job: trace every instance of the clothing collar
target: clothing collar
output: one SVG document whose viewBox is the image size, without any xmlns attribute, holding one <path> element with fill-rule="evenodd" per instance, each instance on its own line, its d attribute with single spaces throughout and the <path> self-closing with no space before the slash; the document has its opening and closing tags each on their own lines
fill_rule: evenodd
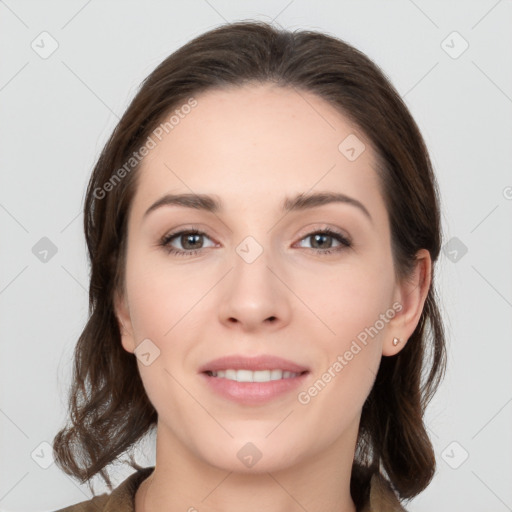
<svg viewBox="0 0 512 512">
<path fill-rule="evenodd" d="M 154 469 L 154 466 L 141 469 L 132 474 L 120 484 L 107 496 L 103 511 L 104 512 L 135 512 L 135 495 L 138 488 L 145 479 L 150 476 Z"/>
<path fill-rule="evenodd" d="M 127 478 L 108 495 L 103 495 L 97 498 L 105 498 L 103 512 L 135 512 L 135 495 L 137 490 L 140 485 L 154 470 L 154 466 L 140 469 Z M 389 484 L 380 474 L 375 473 L 371 478 L 369 500 L 359 512 L 406 512 L 399 501 Z"/>
</svg>

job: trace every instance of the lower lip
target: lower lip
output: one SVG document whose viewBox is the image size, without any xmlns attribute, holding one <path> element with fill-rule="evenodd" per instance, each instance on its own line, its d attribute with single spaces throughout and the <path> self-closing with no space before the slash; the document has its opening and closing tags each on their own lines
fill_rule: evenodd
<svg viewBox="0 0 512 512">
<path fill-rule="evenodd" d="M 214 377 L 205 373 L 201 373 L 202 378 L 204 378 L 211 389 L 220 395 L 237 403 L 251 405 L 265 403 L 280 396 L 290 392 L 302 385 L 309 372 L 307 372 L 298 376 L 289 378 L 265 382 L 240 382 L 224 378 Z"/>
</svg>

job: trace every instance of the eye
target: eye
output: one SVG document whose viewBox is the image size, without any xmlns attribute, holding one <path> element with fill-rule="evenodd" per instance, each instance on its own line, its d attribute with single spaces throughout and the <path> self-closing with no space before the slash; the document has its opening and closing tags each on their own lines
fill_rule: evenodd
<svg viewBox="0 0 512 512">
<path fill-rule="evenodd" d="M 327 255 L 332 253 L 339 252 L 352 246 L 351 242 L 342 234 L 328 228 L 310 233 L 300 240 L 312 239 L 313 245 L 321 247 L 312 247 L 310 248 L 322 255 Z M 340 244 L 333 249 L 332 246 L 332 239 L 336 240 Z M 330 244 L 327 241 L 331 240 Z"/>
<path fill-rule="evenodd" d="M 188 229 L 165 235 L 161 240 L 159 245 L 165 248 L 168 254 L 180 256 L 192 256 L 197 254 L 204 248 L 203 243 L 205 238 L 211 240 L 204 232 L 196 229 Z M 308 239 L 312 239 L 314 247 L 309 248 L 320 255 L 327 255 L 341 251 L 352 246 L 351 242 L 344 235 L 328 228 L 316 231 L 310 233 L 301 239 L 301 242 Z M 183 248 L 175 248 L 172 244 L 175 239 Z M 339 245 L 333 248 L 332 242 L 333 238 Z M 209 247 L 215 247 L 214 243 Z"/>
<path fill-rule="evenodd" d="M 197 254 L 202 248 L 202 238 L 208 238 L 206 234 L 196 229 L 189 229 L 169 234 L 163 237 L 159 244 L 164 247 L 165 247 L 169 254 L 184 256 L 191 256 Z M 175 238 L 182 245 L 183 249 L 176 248 L 171 245 L 171 243 Z"/>
</svg>

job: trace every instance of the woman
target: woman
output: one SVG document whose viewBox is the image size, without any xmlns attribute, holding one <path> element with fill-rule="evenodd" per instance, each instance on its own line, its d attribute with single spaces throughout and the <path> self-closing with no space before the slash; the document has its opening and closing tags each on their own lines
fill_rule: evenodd
<svg viewBox="0 0 512 512">
<path fill-rule="evenodd" d="M 403 102 L 381 71 L 362 53 L 338 39 L 317 32 L 280 30 L 261 22 L 235 22 L 200 35 L 167 58 L 147 77 L 101 154 L 90 181 L 85 204 L 85 231 L 91 263 L 90 318 L 76 346 L 73 384 L 70 395 L 70 424 L 53 439 L 56 463 L 83 483 L 100 473 L 112 492 L 62 510 L 73 511 L 239 510 L 376 511 L 404 510 L 402 503 L 426 489 L 435 471 L 435 456 L 422 417 L 446 367 L 444 332 L 434 290 L 434 267 L 442 243 L 437 185 L 422 135 Z M 114 490 L 105 469 L 156 428 L 156 466 L 143 469 L 131 459 L 135 472 Z"/>
</svg>

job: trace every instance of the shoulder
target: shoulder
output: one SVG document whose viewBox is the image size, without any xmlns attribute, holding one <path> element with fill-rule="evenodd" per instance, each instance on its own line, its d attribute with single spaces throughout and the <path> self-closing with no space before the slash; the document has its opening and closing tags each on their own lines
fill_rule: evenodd
<svg viewBox="0 0 512 512">
<path fill-rule="evenodd" d="M 99 512 L 105 510 L 105 505 L 109 497 L 107 493 L 96 496 L 89 500 L 85 501 L 63 508 L 54 512 Z"/>
<path fill-rule="evenodd" d="M 82 502 L 60 509 L 54 512 L 134 512 L 135 508 L 134 504 L 135 494 L 142 481 L 148 477 L 154 471 L 154 466 L 140 469 L 132 474 L 114 489 L 110 494 L 104 493 Z"/>
</svg>

